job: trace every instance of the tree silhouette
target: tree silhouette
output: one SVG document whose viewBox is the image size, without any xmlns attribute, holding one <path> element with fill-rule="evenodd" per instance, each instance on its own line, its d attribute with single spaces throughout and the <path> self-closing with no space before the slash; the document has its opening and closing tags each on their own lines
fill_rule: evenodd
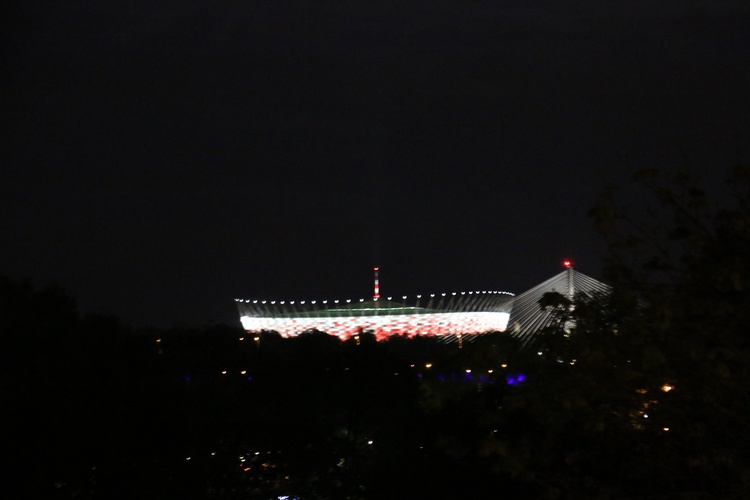
<svg viewBox="0 0 750 500">
<path fill-rule="evenodd" d="M 745 429 L 750 423 L 750 403 L 746 389 L 750 383 L 750 287 L 750 266 L 745 256 L 750 255 L 750 168 L 736 166 L 727 182 L 732 197 L 723 199 L 724 206 L 710 209 L 705 192 L 683 173 L 668 178 L 654 171 L 639 172 L 634 180 L 651 194 L 656 203 L 645 211 L 645 222 L 618 206 L 609 192 L 591 214 L 611 244 L 606 273 L 614 291 L 607 296 L 576 296 L 572 303 L 562 296 L 546 295 L 540 305 L 555 310 L 557 320 L 532 347 L 539 354 L 534 390 L 511 395 L 505 405 L 515 409 L 510 421 L 527 425 L 525 446 L 549 458 L 545 461 L 521 463 L 518 471 L 549 490 L 551 496 L 639 496 L 645 492 L 701 498 L 745 498 L 748 494 L 749 467 Z M 499 456 L 518 441 L 510 439 L 495 446 Z M 519 455 L 506 459 L 512 465 Z"/>
</svg>

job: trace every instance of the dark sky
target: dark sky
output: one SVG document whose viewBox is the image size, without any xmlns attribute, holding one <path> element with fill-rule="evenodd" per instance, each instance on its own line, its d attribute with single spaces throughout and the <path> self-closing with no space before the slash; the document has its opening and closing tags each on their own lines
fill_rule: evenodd
<svg viewBox="0 0 750 500">
<path fill-rule="evenodd" d="M 83 313 L 112 313 L 135 325 L 239 323 L 233 298 L 322 299 L 369 297 L 372 265 L 380 265 L 383 295 L 488 289 L 520 292 L 558 272 L 562 258 L 572 258 L 580 271 L 597 277 L 603 246 L 586 214 L 606 184 L 624 182 L 633 168 L 648 166 L 689 167 L 708 175 L 750 156 L 750 3 L 745 1 L 537 1 L 520 0 L 390 1 L 25 1 L 6 2 L 2 10 L 4 143 L 0 171 L 0 274 L 33 277 L 38 286 L 58 281 L 76 295 Z"/>
</svg>

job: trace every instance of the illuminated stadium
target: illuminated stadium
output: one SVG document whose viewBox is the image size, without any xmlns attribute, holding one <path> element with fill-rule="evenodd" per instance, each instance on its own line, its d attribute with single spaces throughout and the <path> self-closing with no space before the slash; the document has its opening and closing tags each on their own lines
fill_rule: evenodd
<svg viewBox="0 0 750 500">
<path fill-rule="evenodd" d="M 243 328 L 249 332 L 276 331 L 283 337 L 292 337 L 304 332 L 321 331 L 346 340 L 360 333 L 373 333 L 379 341 L 394 335 L 412 337 L 419 335 L 449 337 L 462 334 L 478 334 L 493 331 L 504 331 L 508 325 L 514 295 L 508 292 L 492 291 L 447 292 L 412 296 L 402 296 L 398 302 L 391 297 L 381 299 L 379 292 L 378 271 L 376 267 L 375 272 L 375 292 L 371 300 L 360 299 L 356 300 L 289 301 L 236 299 Z"/>
<path fill-rule="evenodd" d="M 509 330 L 510 335 L 521 339 L 525 345 L 531 341 L 536 333 L 546 327 L 552 319 L 550 312 L 540 309 L 538 301 L 545 292 L 556 291 L 572 299 L 574 294 L 606 291 L 609 287 L 596 280 L 574 270 L 567 260 L 564 271 L 516 297 L 513 293 L 502 291 L 445 292 L 402 297 L 397 301 L 390 297 L 382 299 L 379 292 L 378 269 L 375 267 L 375 291 L 371 300 L 301 300 L 295 301 L 248 299 L 236 299 L 243 328 L 249 332 L 277 332 L 283 337 L 293 337 L 306 332 L 321 331 L 346 340 L 362 333 L 373 333 L 378 341 L 394 335 L 410 337 L 419 336 L 436 336 L 449 341 L 460 340 L 462 335 L 473 336 L 489 332 L 503 332 Z"/>
</svg>

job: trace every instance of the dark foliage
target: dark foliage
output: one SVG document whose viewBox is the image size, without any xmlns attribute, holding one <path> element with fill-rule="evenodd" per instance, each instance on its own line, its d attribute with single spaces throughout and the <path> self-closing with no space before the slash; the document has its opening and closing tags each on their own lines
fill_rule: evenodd
<svg viewBox="0 0 750 500">
<path fill-rule="evenodd" d="M 750 170 L 737 167 L 728 185 L 734 196 L 722 209 L 708 210 L 704 194 L 684 175 L 662 181 L 652 172 L 638 178 L 655 196 L 658 206 L 645 211 L 653 227 L 620 211 L 610 193 L 591 213 L 610 241 L 608 269 L 611 295 L 567 297 L 548 293 L 539 305 L 554 310 L 556 321 L 525 350 L 506 334 L 487 334 L 469 342 L 446 344 L 432 338 L 392 338 L 384 343 L 364 334 L 345 342 L 317 331 L 286 340 L 269 331 L 254 336 L 234 327 L 214 326 L 199 329 L 133 330 L 106 316 L 79 317 L 73 299 L 59 286 L 36 288 L 29 282 L 0 278 L 0 325 L 5 493 L 6 498 L 300 498 L 304 499 L 437 498 L 745 498 L 749 496 L 750 360 L 750 197 Z"/>
</svg>

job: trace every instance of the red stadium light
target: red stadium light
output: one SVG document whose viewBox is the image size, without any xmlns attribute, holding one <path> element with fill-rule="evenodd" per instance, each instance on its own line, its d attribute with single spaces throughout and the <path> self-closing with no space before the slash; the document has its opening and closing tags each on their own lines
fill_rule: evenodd
<svg viewBox="0 0 750 500">
<path fill-rule="evenodd" d="M 572 262 L 569 260 L 565 260 L 563 263 L 564 267 L 569 268 L 572 266 Z"/>
</svg>

